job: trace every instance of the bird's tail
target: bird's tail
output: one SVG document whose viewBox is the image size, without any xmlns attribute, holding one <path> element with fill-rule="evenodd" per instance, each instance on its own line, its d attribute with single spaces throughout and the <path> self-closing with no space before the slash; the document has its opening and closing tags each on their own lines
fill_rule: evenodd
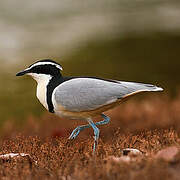
<svg viewBox="0 0 180 180">
<path fill-rule="evenodd" d="M 126 89 L 126 93 L 125 91 L 124 96 L 122 96 L 122 98 L 127 97 L 140 92 L 153 91 L 163 91 L 163 88 L 150 84 L 139 83 L 131 82 L 118 81 L 121 85 L 122 86 Z"/>
</svg>

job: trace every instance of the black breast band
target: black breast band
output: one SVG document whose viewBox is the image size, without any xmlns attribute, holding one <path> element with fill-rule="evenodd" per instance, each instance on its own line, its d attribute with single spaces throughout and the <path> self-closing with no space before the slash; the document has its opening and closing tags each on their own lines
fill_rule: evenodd
<svg viewBox="0 0 180 180">
<path fill-rule="evenodd" d="M 59 76 L 55 76 L 57 77 L 52 77 L 52 78 L 49 82 L 49 84 L 47 86 L 47 90 L 46 94 L 47 93 L 46 95 L 47 99 L 47 103 L 49 112 L 54 113 L 54 106 L 52 100 L 52 95 L 55 88 L 62 83 L 73 78 L 74 77 L 67 77 Z"/>
</svg>

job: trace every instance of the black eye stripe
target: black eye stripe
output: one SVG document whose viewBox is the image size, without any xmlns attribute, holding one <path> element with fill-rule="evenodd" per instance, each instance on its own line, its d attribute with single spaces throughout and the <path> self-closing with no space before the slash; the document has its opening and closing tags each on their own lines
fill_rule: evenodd
<svg viewBox="0 0 180 180">
<path fill-rule="evenodd" d="M 32 67 L 30 70 L 31 73 L 44 74 L 55 76 L 60 74 L 60 72 L 58 68 L 54 65 L 46 64 L 48 65 L 40 65 Z"/>
</svg>

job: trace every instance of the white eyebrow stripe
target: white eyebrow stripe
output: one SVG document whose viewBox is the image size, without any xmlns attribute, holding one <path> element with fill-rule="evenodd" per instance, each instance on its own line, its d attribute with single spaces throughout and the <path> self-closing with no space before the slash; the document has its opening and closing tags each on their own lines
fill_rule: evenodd
<svg viewBox="0 0 180 180">
<path fill-rule="evenodd" d="M 34 64 L 28 68 L 26 69 L 30 69 L 36 66 L 41 65 L 47 65 L 47 64 L 56 66 L 58 69 L 63 70 L 61 66 L 57 64 L 50 62 L 39 62 Z"/>
</svg>

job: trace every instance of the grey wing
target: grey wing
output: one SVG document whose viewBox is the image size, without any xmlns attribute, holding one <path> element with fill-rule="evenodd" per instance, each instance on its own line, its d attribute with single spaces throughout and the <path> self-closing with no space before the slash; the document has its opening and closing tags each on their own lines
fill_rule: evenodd
<svg viewBox="0 0 180 180">
<path fill-rule="evenodd" d="M 117 101 L 117 100 L 137 92 L 146 91 L 157 91 L 162 89 L 152 85 L 146 84 L 118 81 L 108 81 L 99 79 L 87 78 L 77 78 L 66 81 L 58 86 L 55 90 L 54 94 L 56 103 L 59 104 L 65 108 L 66 110 L 79 112 L 82 111 L 87 111 L 92 110 Z"/>
</svg>

